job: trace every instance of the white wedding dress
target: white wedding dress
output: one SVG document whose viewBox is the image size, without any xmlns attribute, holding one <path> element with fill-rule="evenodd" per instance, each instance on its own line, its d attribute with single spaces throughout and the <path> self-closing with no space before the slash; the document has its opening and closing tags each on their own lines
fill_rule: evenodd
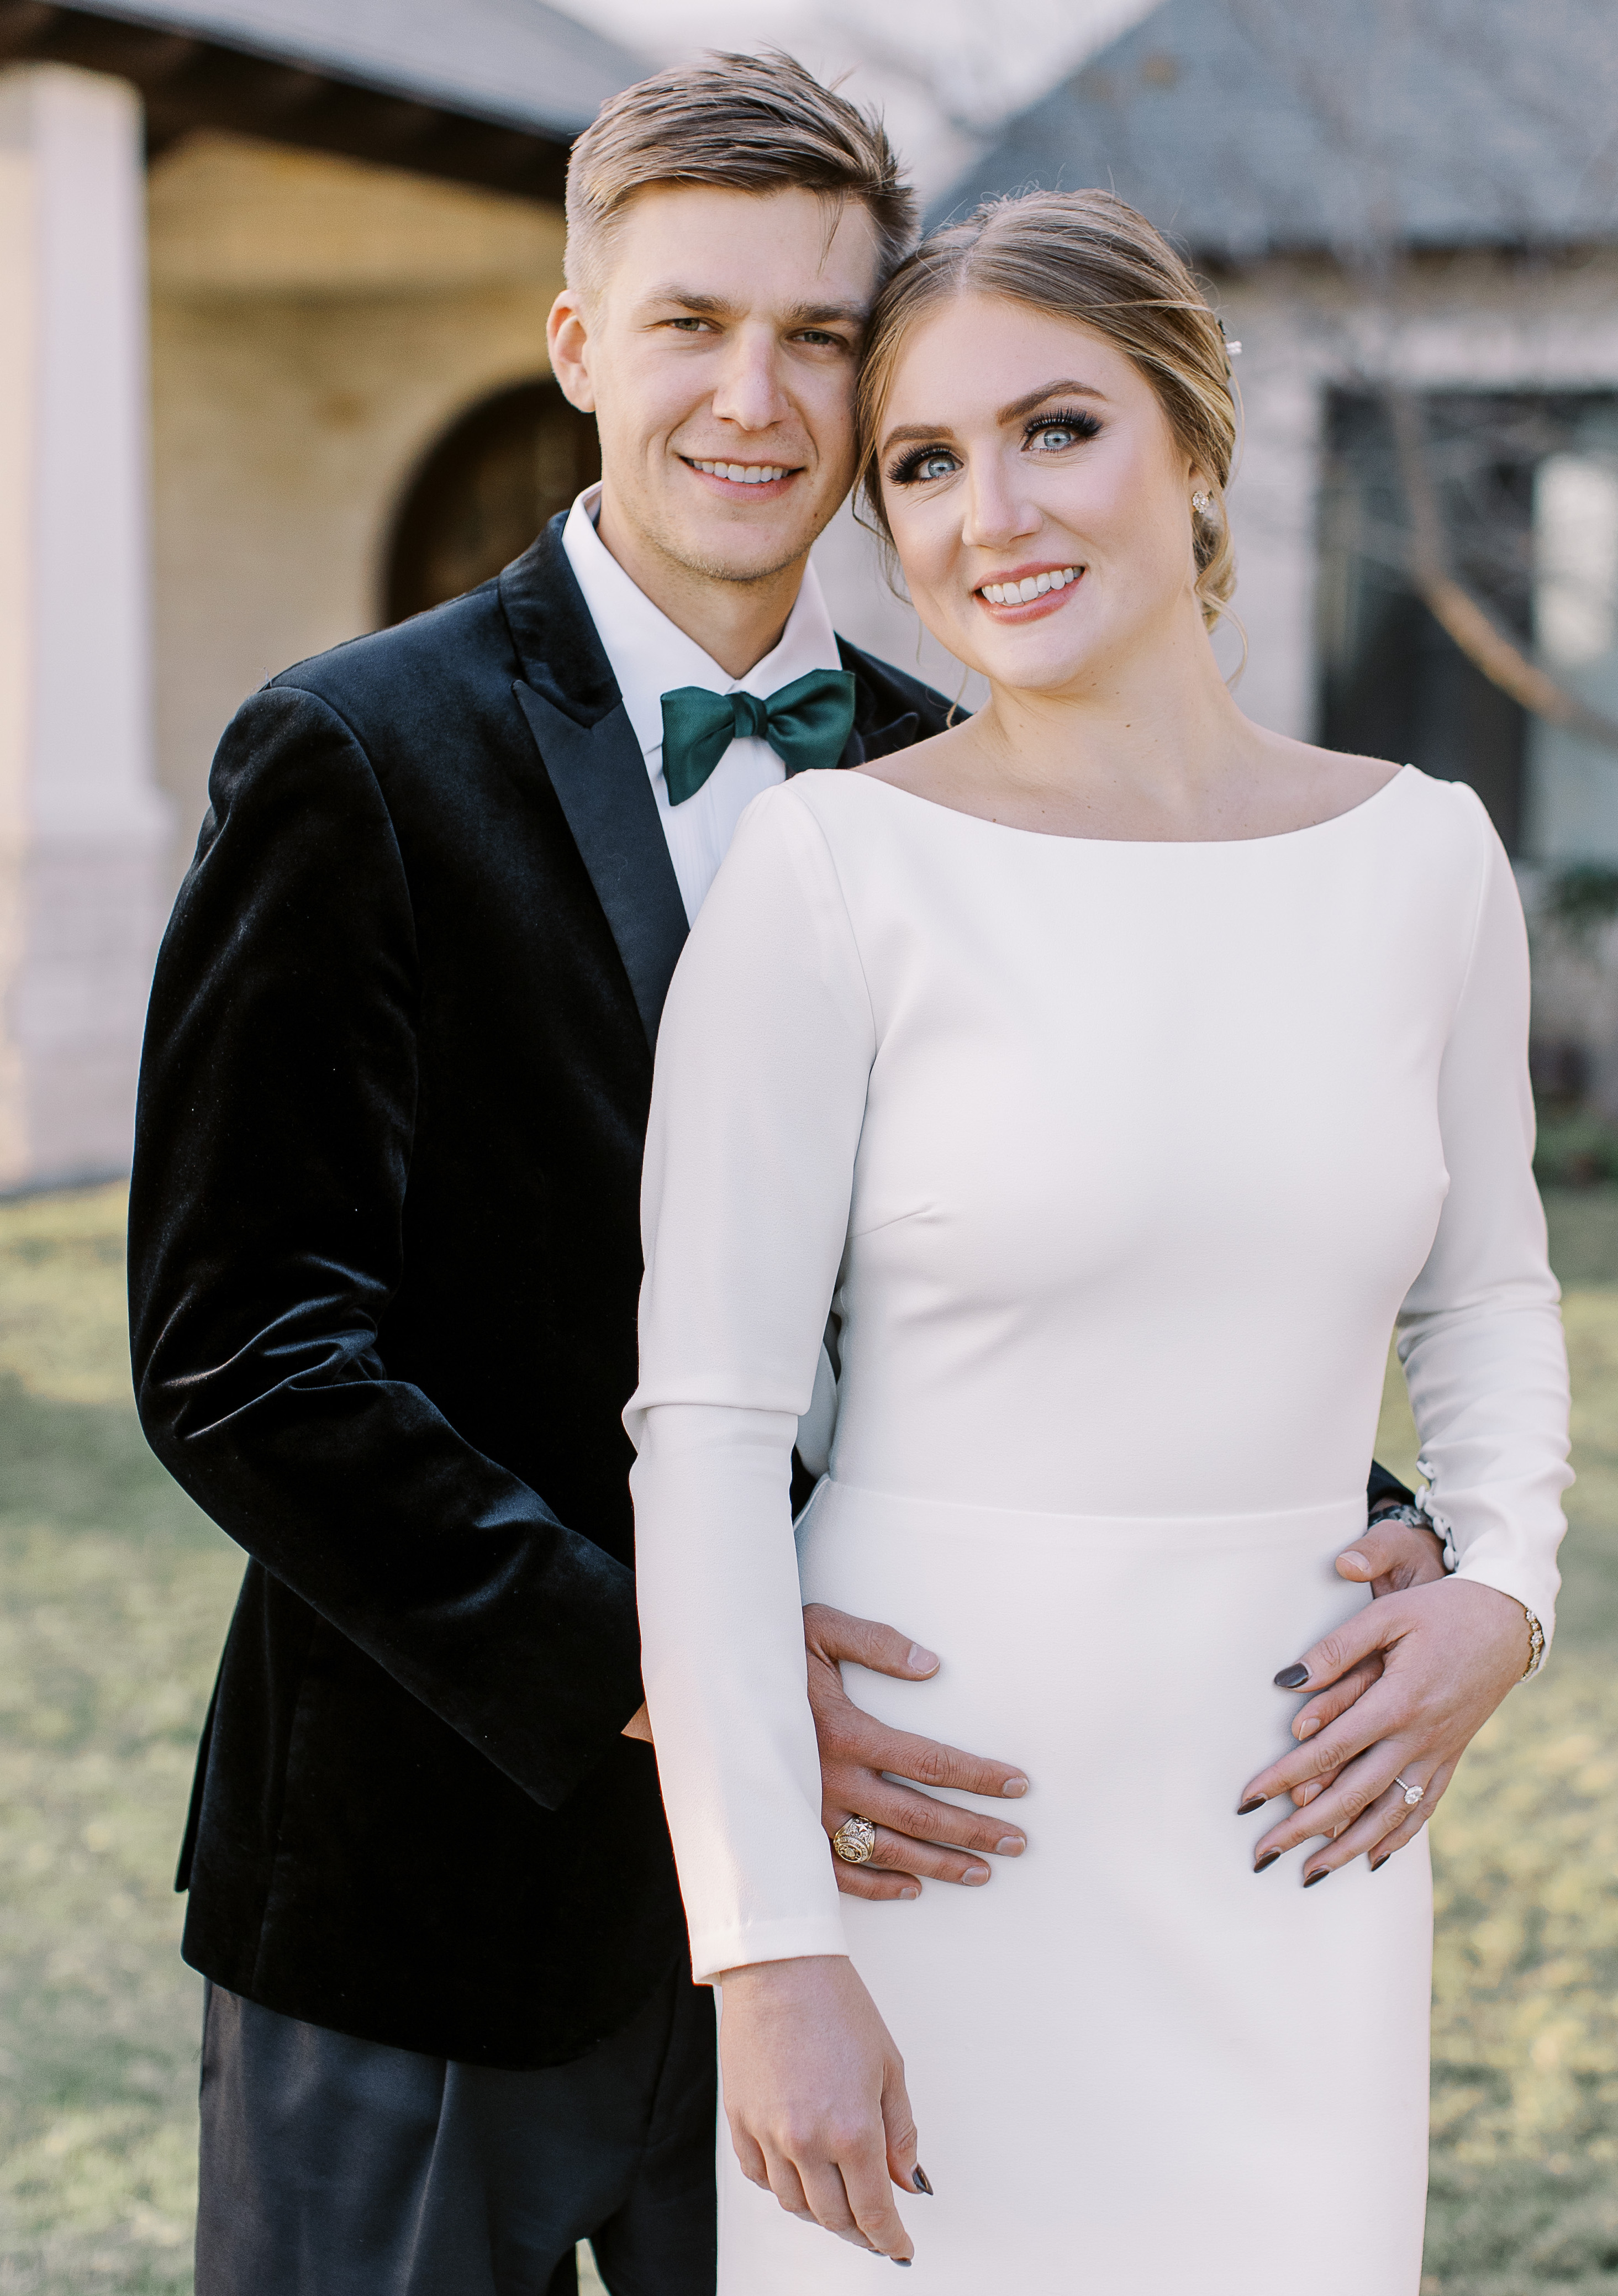
<svg viewBox="0 0 1618 2296">
<path fill-rule="evenodd" d="M 646 1167 L 641 1384 L 630 1409 L 647 1694 L 699 1977 L 759 1959 L 850 1952 L 901 2049 L 934 2199 L 904 2197 L 921 2289 L 943 2296 L 1416 2296 L 1426 2170 L 1430 1888 L 1425 1834 L 1373 1878 L 1364 1859 L 1304 1892 L 1297 1854 L 1255 1876 L 1252 1843 L 1280 1810 L 1238 1819 L 1239 1789 L 1284 1750 L 1298 1702 L 1271 1678 L 1362 1599 L 1332 1568 L 1360 1528 L 1389 1333 L 1396 1320 L 1433 1498 L 1470 1576 L 1551 1617 L 1566 1444 L 1565 1357 L 1531 1162 L 1525 937 L 1510 867 L 1474 795 L 1407 768 L 1364 805 L 1325 824 L 1256 841 L 1174 844 L 1072 840 L 989 824 L 852 773 L 806 773 L 753 803 L 690 939 L 663 1020 Z M 896 1724 L 1023 1765 L 1028 1851 L 979 1890 L 931 1883 L 911 1905 L 840 1898 L 821 1819 L 798 1606 L 809 1597 L 892 1622 L 943 1656 L 924 1687 L 850 1671 L 854 1698 Z M 742 2176 L 721 2135 L 721 2296 L 869 2292 L 878 2260 L 789 2217 Z M 829 1472 L 793 1538 L 787 1465 L 834 1304 L 842 1382 Z"/>
</svg>

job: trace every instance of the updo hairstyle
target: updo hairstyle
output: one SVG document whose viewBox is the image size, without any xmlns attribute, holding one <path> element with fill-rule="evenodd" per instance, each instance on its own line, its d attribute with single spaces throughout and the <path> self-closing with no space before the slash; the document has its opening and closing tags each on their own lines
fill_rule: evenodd
<svg viewBox="0 0 1618 2296">
<path fill-rule="evenodd" d="M 1236 586 L 1236 561 L 1223 503 L 1237 439 L 1237 414 L 1228 357 L 1219 322 L 1187 265 L 1144 216 L 1105 191 L 1087 190 L 1069 193 L 1040 193 L 986 201 L 967 221 L 932 234 L 901 263 L 878 297 L 868 328 L 857 399 L 860 485 L 878 532 L 891 550 L 892 538 L 883 502 L 878 453 L 880 426 L 900 354 L 916 324 L 944 301 L 967 292 L 1002 299 L 1090 327 L 1125 353 L 1153 387 L 1179 447 L 1208 479 L 1212 500 L 1207 512 L 1192 511 L 1197 595 L 1207 625 L 1217 623 Z"/>
</svg>

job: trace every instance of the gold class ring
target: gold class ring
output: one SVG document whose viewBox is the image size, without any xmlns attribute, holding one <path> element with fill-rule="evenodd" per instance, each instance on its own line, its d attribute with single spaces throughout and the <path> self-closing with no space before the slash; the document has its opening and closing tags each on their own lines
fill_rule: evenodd
<svg viewBox="0 0 1618 2296">
<path fill-rule="evenodd" d="M 861 1865 L 871 1859 L 875 1843 L 876 1830 L 873 1822 L 862 1816 L 850 1816 L 831 1836 L 832 1846 L 838 1857 L 851 1865 Z"/>
<path fill-rule="evenodd" d="M 1401 1789 L 1404 1801 L 1408 1806 L 1414 1807 L 1424 1799 L 1425 1789 L 1418 1785 L 1410 1785 L 1401 1777 L 1396 1777 L 1394 1784 Z"/>
</svg>

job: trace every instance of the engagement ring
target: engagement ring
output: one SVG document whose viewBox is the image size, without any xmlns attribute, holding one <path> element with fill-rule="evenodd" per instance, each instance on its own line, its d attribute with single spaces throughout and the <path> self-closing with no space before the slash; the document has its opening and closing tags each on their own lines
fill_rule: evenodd
<svg viewBox="0 0 1618 2296">
<path fill-rule="evenodd" d="M 1423 1800 L 1425 1789 L 1418 1785 L 1410 1785 L 1401 1777 L 1396 1777 L 1394 1784 L 1401 1789 L 1405 1804 L 1413 1807 Z"/>
</svg>

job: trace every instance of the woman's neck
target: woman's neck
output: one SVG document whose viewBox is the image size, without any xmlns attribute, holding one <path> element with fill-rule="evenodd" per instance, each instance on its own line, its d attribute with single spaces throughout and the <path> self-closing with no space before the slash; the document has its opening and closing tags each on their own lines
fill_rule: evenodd
<svg viewBox="0 0 1618 2296">
<path fill-rule="evenodd" d="M 986 708 L 957 729 L 862 769 L 949 808 L 1011 826 L 1048 834 L 1106 840 L 1190 842 L 1247 839 L 1277 834 L 1333 817 L 1370 797 L 1395 770 L 1383 761 L 1343 756 L 1270 732 L 1245 718 L 1225 684 L 1200 620 L 1141 650 L 1138 658 L 1088 665 L 1082 678 L 1058 691 L 994 686 Z"/>
</svg>

